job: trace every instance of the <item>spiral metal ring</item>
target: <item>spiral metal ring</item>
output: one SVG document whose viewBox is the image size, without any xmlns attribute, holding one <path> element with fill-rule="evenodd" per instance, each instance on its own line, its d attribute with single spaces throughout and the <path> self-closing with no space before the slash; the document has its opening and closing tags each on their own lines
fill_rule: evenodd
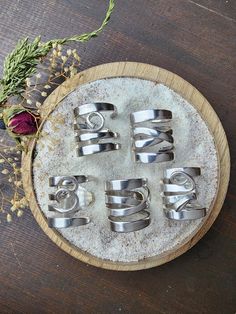
<svg viewBox="0 0 236 314">
<path fill-rule="evenodd" d="M 74 109 L 75 124 L 74 127 L 76 132 L 75 136 L 75 140 L 78 145 L 77 145 L 76 149 L 78 158 L 80 157 L 103 152 L 107 152 L 117 150 L 122 146 L 119 143 L 105 142 L 109 139 L 115 139 L 119 137 L 119 134 L 108 129 L 104 128 L 105 123 L 105 119 L 101 112 L 105 111 L 112 112 L 110 116 L 113 119 L 117 115 L 117 111 L 116 107 L 112 104 L 108 103 L 92 103 L 81 105 Z M 96 118 L 100 122 L 95 123 L 92 118 Z"/>
<path fill-rule="evenodd" d="M 77 193 L 79 184 L 84 183 L 88 181 L 88 177 L 84 176 L 54 176 L 49 178 L 49 187 L 56 187 L 56 193 L 49 193 L 49 200 L 56 203 L 47 206 L 49 211 L 55 211 L 61 213 L 71 213 L 80 210 L 80 205 L 79 198 Z"/>
<path fill-rule="evenodd" d="M 108 219 L 110 223 L 111 230 L 117 232 L 131 232 L 142 229 L 146 227 L 150 224 L 150 213 L 146 210 L 149 206 L 150 194 L 147 184 L 147 178 L 138 178 L 136 179 L 132 179 L 116 180 L 106 181 L 105 186 L 105 196 L 106 206 L 109 211 L 109 215 Z"/>
<path fill-rule="evenodd" d="M 194 167 L 186 167 L 184 168 L 172 168 L 164 170 L 164 177 L 162 185 L 164 209 L 166 217 L 170 219 L 177 220 L 190 220 L 202 218 L 206 215 L 206 208 L 203 208 L 196 203 L 197 199 L 197 190 L 194 178 L 201 174 L 200 168 Z"/>
</svg>

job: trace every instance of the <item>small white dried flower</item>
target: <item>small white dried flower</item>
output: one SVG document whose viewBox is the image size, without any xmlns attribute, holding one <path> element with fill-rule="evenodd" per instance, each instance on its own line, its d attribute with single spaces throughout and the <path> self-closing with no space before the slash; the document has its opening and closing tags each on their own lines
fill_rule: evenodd
<svg viewBox="0 0 236 314">
<path fill-rule="evenodd" d="M 67 50 L 67 54 L 69 57 L 72 53 L 72 50 L 70 49 Z"/>
<path fill-rule="evenodd" d="M 58 55 L 57 49 L 56 51 L 55 48 L 53 51 L 53 55 L 56 56 Z"/>
<path fill-rule="evenodd" d="M 45 92 L 41 92 L 41 96 L 46 97 L 47 97 L 47 93 Z"/>
<path fill-rule="evenodd" d="M 30 104 L 31 106 L 32 102 L 30 99 L 27 99 L 26 103 L 27 101 L 27 104 Z"/>
<path fill-rule="evenodd" d="M 4 163 L 6 161 L 4 159 L 0 159 L 0 163 Z"/>
<path fill-rule="evenodd" d="M 44 86 L 45 89 L 50 89 L 51 87 L 51 86 L 47 84 L 47 85 Z"/>
<path fill-rule="evenodd" d="M 41 74 L 39 73 L 37 73 L 36 76 L 36 78 L 39 78 L 37 79 L 41 78 Z"/>
<path fill-rule="evenodd" d="M 12 217 L 11 214 L 8 213 L 7 216 L 7 222 L 11 222 L 12 221 Z"/>
<path fill-rule="evenodd" d="M 60 52 L 62 50 L 62 46 L 63 45 L 59 44 L 58 43 L 57 48 Z"/>
<path fill-rule="evenodd" d="M 2 174 L 8 174 L 9 172 L 9 170 L 7 169 L 3 169 L 2 172 Z"/>
<path fill-rule="evenodd" d="M 26 82 L 27 87 L 30 87 L 31 86 L 31 82 L 29 78 L 28 79 L 27 77 Z"/>
</svg>

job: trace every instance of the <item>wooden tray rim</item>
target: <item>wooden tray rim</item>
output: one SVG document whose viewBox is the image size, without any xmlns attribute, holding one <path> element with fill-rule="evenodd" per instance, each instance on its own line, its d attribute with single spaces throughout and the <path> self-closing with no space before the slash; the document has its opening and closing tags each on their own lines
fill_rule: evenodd
<svg viewBox="0 0 236 314">
<path fill-rule="evenodd" d="M 80 85 L 105 78 L 120 77 L 134 77 L 164 84 L 179 94 L 193 105 L 206 123 L 215 140 L 215 145 L 218 153 L 219 173 L 219 179 L 218 192 L 212 204 L 213 208 L 195 232 L 188 237 L 186 241 L 175 248 L 159 255 L 133 262 L 115 262 L 98 258 L 76 247 L 67 240 L 56 230 L 48 227 L 46 217 L 38 205 L 33 185 L 32 172 L 32 159 L 33 153 L 37 140 L 35 139 L 30 141 L 28 152 L 22 154 L 22 176 L 25 193 L 30 205 L 31 210 L 36 220 L 40 226 L 53 242 L 70 255 L 86 263 L 99 267 L 112 270 L 127 271 L 131 271 L 145 269 L 161 265 L 179 256 L 188 250 L 199 241 L 212 225 L 219 213 L 223 204 L 226 194 L 228 186 L 230 174 L 230 157 L 227 139 L 223 128 L 219 119 L 214 110 L 206 99 L 196 88 L 179 76 L 165 69 L 152 65 L 134 62 L 115 62 L 100 65 L 90 68 L 81 72 L 75 76 L 67 80 L 56 89 L 45 101 L 43 105 L 41 114 L 43 118 L 42 126 L 50 114 L 63 99 Z"/>
</svg>

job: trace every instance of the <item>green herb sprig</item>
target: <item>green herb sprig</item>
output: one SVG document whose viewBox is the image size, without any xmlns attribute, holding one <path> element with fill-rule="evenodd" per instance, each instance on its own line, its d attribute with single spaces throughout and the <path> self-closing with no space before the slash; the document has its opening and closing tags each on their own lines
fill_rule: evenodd
<svg viewBox="0 0 236 314">
<path fill-rule="evenodd" d="M 24 38 L 18 42 L 15 48 L 5 59 L 3 73 L 3 77 L 0 81 L 1 88 L 0 89 L 0 106 L 4 104 L 10 96 L 19 95 L 23 93 L 26 87 L 26 79 L 31 76 L 36 72 L 36 68 L 41 58 L 47 55 L 54 45 L 63 45 L 73 41 L 80 42 L 86 42 L 95 37 L 100 33 L 107 24 L 109 20 L 115 5 L 115 0 L 109 0 L 109 5 L 104 20 L 99 28 L 89 33 L 85 33 L 80 35 L 76 35 L 68 38 L 58 39 L 51 40 L 45 43 L 41 42 L 40 36 L 36 37 L 31 43 L 28 38 Z"/>
</svg>

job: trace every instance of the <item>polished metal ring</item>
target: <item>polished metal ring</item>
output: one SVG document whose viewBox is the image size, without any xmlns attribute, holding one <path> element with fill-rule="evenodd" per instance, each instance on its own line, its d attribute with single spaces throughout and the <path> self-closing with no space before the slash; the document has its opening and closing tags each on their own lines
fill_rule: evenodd
<svg viewBox="0 0 236 314">
<path fill-rule="evenodd" d="M 54 176 L 49 178 L 49 187 L 56 187 L 56 191 L 53 193 L 49 193 L 49 200 L 56 203 L 48 205 L 48 211 L 56 211 L 60 213 L 69 213 L 77 211 L 81 209 L 79 200 L 78 191 L 79 185 L 88 181 L 88 176 Z"/>
<path fill-rule="evenodd" d="M 89 104 L 84 104 L 79 106 L 74 109 L 74 114 L 75 120 L 74 129 L 79 131 L 82 132 L 86 131 L 87 132 L 98 132 L 103 129 L 105 123 L 105 119 L 104 116 L 99 112 L 108 111 L 112 111 L 111 115 L 109 116 L 113 119 L 117 114 L 117 110 L 115 105 L 108 103 L 87 103 Z M 93 120 L 94 117 L 100 122 L 96 123 Z M 77 121 L 79 119 L 82 121 Z"/>
<path fill-rule="evenodd" d="M 98 140 L 103 139 L 118 138 L 119 136 L 119 134 L 115 132 L 113 132 L 107 129 L 105 129 L 98 132 L 92 133 L 82 133 L 78 135 L 75 136 L 75 141 L 78 143 L 87 142 L 91 143 Z"/>
<path fill-rule="evenodd" d="M 198 167 L 182 167 L 177 168 L 173 168 L 165 169 L 164 172 L 164 178 L 166 179 L 170 179 L 173 174 L 176 173 L 181 172 L 187 174 L 192 177 L 200 176 L 201 174 L 201 169 Z"/>
<path fill-rule="evenodd" d="M 181 211 L 177 211 L 173 209 L 167 210 L 165 213 L 167 218 L 169 219 L 181 221 L 186 220 L 191 220 L 200 219 L 206 216 L 207 212 L 206 213 L 206 208 L 201 208 L 199 209 L 182 209 Z"/>
<path fill-rule="evenodd" d="M 149 225 L 150 221 L 150 214 L 146 210 L 149 206 L 150 196 L 150 192 L 148 187 L 146 178 L 130 178 L 132 179 L 111 180 L 105 182 L 105 196 L 106 206 L 109 211 L 109 216 L 108 218 L 110 222 L 111 230 L 118 232 L 129 232 L 138 230 L 143 228 Z"/>
<path fill-rule="evenodd" d="M 89 103 L 80 105 L 74 109 L 74 113 L 76 117 L 85 115 L 89 114 L 93 112 L 108 111 L 112 111 L 111 118 L 114 118 L 117 114 L 117 110 L 116 106 L 110 103 L 97 102 L 95 103 Z"/>
<path fill-rule="evenodd" d="M 106 181 L 105 184 L 105 190 L 117 190 L 115 191 L 124 190 L 131 190 L 143 187 L 148 185 L 147 184 L 148 180 L 145 178 L 137 178 L 133 179 L 128 179 L 114 180 Z"/>
<path fill-rule="evenodd" d="M 164 210 L 166 217 L 170 219 L 177 220 L 190 220 L 202 218 L 206 215 L 206 208 L 203 208 L 196 203 L 197 199 L 197 188 L 193 177 L 199 176 L 201 172 L 200 168 L 196 167 L 186 167 L 184 168 L 178 168 L 166 169 L 164 172 L 164 177 L 162 185 L 163 196 Z"/>
<path fill-rule="evenodd" d="M 135 161 L 147 164 L 152 163 L 166 162 L 174 160 L 174 154 L 171 150 L 169 153 L 169 151 L 167 152 L 159 153 L 139 152 L 135 153 Z"/>
<path fill-rule="evenodd" d="M 136 162 L 149 164 L 150 163 L 155 163 L 172 161 L 174 159 L 174 155 L 173 151 L 174 147 L 174 139 L 172 135 L 172 130 L 169 126 L 160 124 L 163 122 L 167 122 L 171 121 L 172 117 L 172 112 L 168 110 L 149 109 L 131 113 L 130 118 L 132 126 L 132 140 L 133 138 L 132 146 Z M 152 124 L 151 127 L 138 125 L 138 124 L 148 122 Z M 156 126 L 152 127 L 155 122 Z"/>
<path fill-rule="evenodd" d="M 145 201 L 143 194 L 139 194 L 143 196 L 142 197 L 141 199 L 122 196 L 118 196 L 108 195 L 106 193 L 106 199 L 105 197 L 107 207 L 110 211 L 110 215 L 113 216 L 127 216 L 138 212 L 147 208 L 148 208 L 148 203 L 146 199 Z"/>
<path fill-rule="evenodd" d="M 76 148 L 78 158 L 79 157 L 80 157 L 93 154 L 97 154 L 97 153 L 113 151 L 118 150 L 122 147 L 121 146 L 119 143 L 102 143 L 98 144 L 89 144 L 91 145 L 80 146 Z"/>
<path fill-rule="evenodd" d="M 90 221 L 91 220 L 87 217 L 74 218 L 58 217 L 51 217 L 49 218 L 48 219 L 48 226 L 51 228 L 62 228 L 75 227 L 85 225 L 89 223 Z"/>
<path fill-rule="evenodd" d="M 119 217 L 109 216 L 108 219 L 110 223 L 111 230 L 115 232 L 124 233 L 137 231 L 149 226 L 149 225 L 151 221 L 150 217 L 150 213 L 146 211 L 142 211 L 138 213 L 137 214 L 123 217 Z"/>
<path fill-rule="evenodd" d="M 134 112 L 130 114 L 130 120 L 132 125 L 143 122 L 150 121 L 153 123 L 164 122 L 170 121 L 172 118 L 172 112 L 168 110 L 152 109 L 146 109 L 148 110 L 143 110 Z"/>
</svg>

